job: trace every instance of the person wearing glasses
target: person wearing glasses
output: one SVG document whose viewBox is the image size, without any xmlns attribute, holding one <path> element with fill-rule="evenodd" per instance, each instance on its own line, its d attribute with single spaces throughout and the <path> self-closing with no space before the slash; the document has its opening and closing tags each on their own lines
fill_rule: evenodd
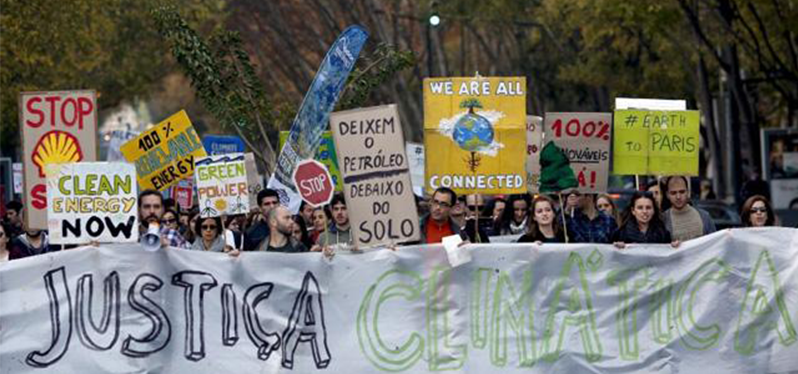
<svg viewBox="0 0 798 374">
<path fill-rule="evenodd" d="M 179 230 L 179 226 L 178 217 L 177 213 L 171 209 L 166 209 L 162 215 L 161 222 L 164 226 L 173 230 Z"/>
<path fill-rule="evenodd" d="M 744 227 L 756 227 L 775 226 L 775 216 L 767 198 L 761 195 L 755 195 L 748 198 L 743 205 L 741 216 L 742 222 Z"/>
<path fill-rule="evenodd" d="M 649 192 L 643 192 L 637 191 L 633 196 L 629 205 L 625 211 L 622 219 L 622 223 L 619 229 L 614 232 L 611 239 L 616 247 L 620 249 L 624 249 L 627 243 L 670 243 L 674 248 L 679 246 L 679 240 L 672 240 L 670 232 L 666 228 L 661 216 L 654 195 Z"/>
<path fill-rule="evenodd" d="M 220 217 L 206 217 L 197 219 L 195 226 L 195 232 L 198 234 L 196 239 L 190 248 L 192 250 L 216 252 L 225 252 L 225 241 L 224 236 L 220 234 L 221 232 L 222 226 Z"/>
<path fill-rule="evenodd" d="M 435 190 L 430 200 L 430 213 L 421 218 L 420 225 L 422 243 L 441 243 L 444 237 L 453 235 L 460 234 L 460 226 L 454 223 L 450 216 L 451 210 L 457 200 L 457 196 L 454 191 L 446 187 L 441 187 Z"/>
</svg>

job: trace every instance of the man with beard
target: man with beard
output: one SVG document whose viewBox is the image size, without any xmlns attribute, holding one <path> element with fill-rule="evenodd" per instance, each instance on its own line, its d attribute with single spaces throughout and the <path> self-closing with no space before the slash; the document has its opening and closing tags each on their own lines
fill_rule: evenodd
<svg viewBox="0 0 798 374">
<path fill-rule="evenodd" d="M 294 253 L 307 252 L 307 248 L 302 243 L 297 241 L 292 238 L 293 228 L 294 223 L 291 214 L 285 206 L 277 206 L 270 210 L 266 218 L 269 228 L 269 234 L 258 247 L 258 251 L 275 252 Z"/>
<path fill-rule="evenodd" d="M 27 229 L 24 234 L 18 236 L 13 240 L 9 254 L 9 260 L 11 260 L 48 253 L 57 250 L 57 247 L 50 245 L 47 233 L 42 230 Z"/>
<path fill-rule="evenodd" d="M 279 196 L 277 191 L 268 188 L 258 192 L 257 199 L 264 220 L 253 224 L 245 233 L 245 245 L 244 249 L 247 251 L 256 250 L 263 241 L 270 233 L 268 218 L 270 211 L 279 205 Z"/>
<path fill-rule="evenodd" d="M 160 225 L 161 218 L 164 213 L 163 197 L 157 190 L 146 190 L 140 193 L 138 201 L 139 206 L 140 240 L 143 238 L 151 225 L 159 226 L 159 231 L 162 246 L 169 246 L 181 248 L 188 248 L 187 243 L 183 236 L 176 230 L 168 228 L 166 225 Z"/>
<path fill-rule="evenodd" d="M 332 199 L 330 205 L 333 217 L 333 226 L 319 236 L 317 243 L 322 248 L 329 246 L 339 245 L 352 246 L 351 228 L 347 209 L 343 195 L 337 194 Z"/>
<path fill-rule="evenodd" d="M 688 185 L 687 178 L 682 176 L 672 176 L 665 179 L 663 185 L 664 189 L 663 193 L 668 200 L 670 207 L 663 214 L 664 222 L 674 241 L 685 241 L 716 232 L 716 227 L 709 213 L 701 209 L 693 207 L 689 204 L 690 200 L 690 192 Z"/>
</svg>

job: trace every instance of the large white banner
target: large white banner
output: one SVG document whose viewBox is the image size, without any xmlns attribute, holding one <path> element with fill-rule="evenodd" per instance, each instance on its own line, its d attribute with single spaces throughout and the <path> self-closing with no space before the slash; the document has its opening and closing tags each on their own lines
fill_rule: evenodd
<svg viewBox="0 0 798 374">
<path fill-rule="evenodd" d="M 559 373 L 605 372 L 666 373 L 777 373 L 798 369 L 798 256 L 798 229 L 727 230 L 683 244 L 678 250 L 665 245 L 632 245 L 621 251 L 606 245 L 471 245 L 473 262 L 452 269 L 440 245 L 336 255 L 331 261 L 316 253 L 292 254 L 244 252 L 238 259 L 224 254 L 169 249 L 150 253 L 134 245 L 90 247 L 0 264 L 0 373 L 52 372 L 69 373 L 240 373 L 309 372 L 351 373 L 452 371 L 466 373 L 522 372 Z"/>
</svg>

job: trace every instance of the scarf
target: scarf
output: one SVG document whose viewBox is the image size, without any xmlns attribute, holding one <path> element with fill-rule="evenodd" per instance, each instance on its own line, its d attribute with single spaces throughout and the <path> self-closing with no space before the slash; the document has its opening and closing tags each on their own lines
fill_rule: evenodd
<svg viewBox="0 0 798 374">
<path fill-rule="evenodd" d="M 699 212 L 691 206 L 687 206 L 683 211 L 678 212 L 674 209 L 669 210 L 672 232 L 672 239 L 675 240 L 684 241 L 699 237 L 703 235 L 703 223 Z"/>
<path fill-rule="evenodd" d="M 517 224 L 512 220 L 510 221 L 509 226 L 510 235 L 514 235 L 521 234 L 525 233 L 527 229 L 527 221 L 528 217 L 521 222 L 522 223 Z"/>
</svg>

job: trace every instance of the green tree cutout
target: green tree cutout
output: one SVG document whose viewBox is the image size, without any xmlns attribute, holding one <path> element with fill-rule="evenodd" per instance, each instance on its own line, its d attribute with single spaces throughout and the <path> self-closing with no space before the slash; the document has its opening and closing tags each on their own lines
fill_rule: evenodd
<svg viewBox="0 0 798 374">
<path fill-rule="evenodd" d="M 578 187 L 578 182 L 567 158 L 560 148 L 556 146 L 555 142 L 550 141 L 544 147 L 541 152 L 540 159 L 541 168 L 540 185 L 540 191 L 545 193 L 552 192 L 560 192 L 567 189 Z"/>
<path fill-rule="evenodd" d="M 265 166 L 265 171 L 268 175 L 274 170 L 277 154 L 272 141 L 277 139 L 279 130 L 289 128 L 297 109 L 285 101 L 270 99 L 265 93 L 265 89 L 257 75 L 238 33 L 221 29 L 214 31 L 207 41 L 188 25 L 173 6 L 156 7 L 152 12 L 161 35 L 171 46 L 172 54 L 190 79 L 194 88 L 206 109 L 218 120 L 224 129 L 233 131 L 244 140 L 246 145 Z M 367 101 L 373 89 L 380 86 L 398 72 L 414 65 L 415 58 L 412 52 L 400 51 L 389 45 L 383 43 L 361 57 L 356 68 L 350 76 L 338 106 L 338 110 L 359 107 Z"/>
</svg>

